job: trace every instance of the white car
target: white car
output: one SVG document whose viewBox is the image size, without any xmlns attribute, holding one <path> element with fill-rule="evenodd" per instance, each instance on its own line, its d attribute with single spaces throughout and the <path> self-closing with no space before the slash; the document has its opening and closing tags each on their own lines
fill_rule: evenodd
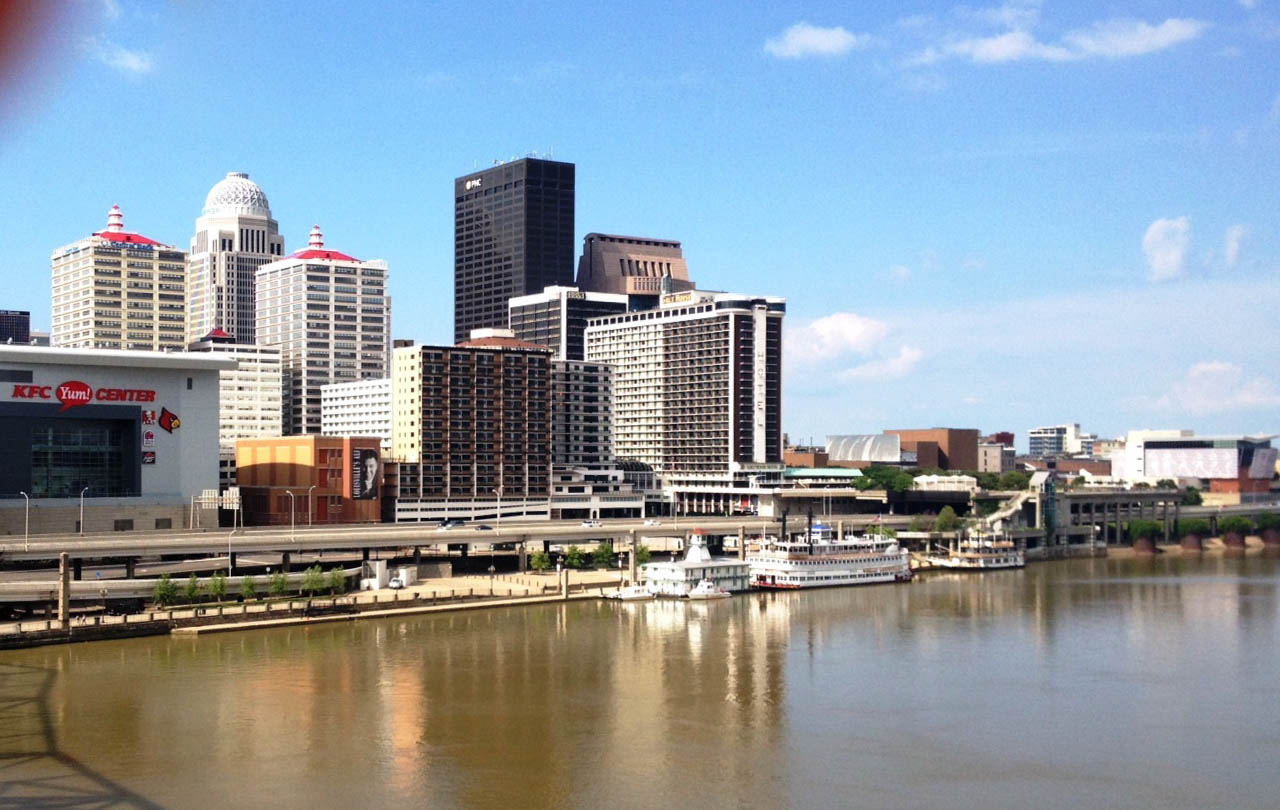
<svg viewBox="0 0 1280 810">
<path fill-rule="evenodd" d="M 600 528 L 602 525 L 599 520 L 583 520 L 580 525 L 584 528 Z"/>
<path fill-rule="evenodd" d="M 404 588 L 402 580 L 398 577 L 395 577 L 389 580 L 389 587 L 394 590 L 398 590 Z"/>
<path fill-rule="evenodd" d="M 651 519 L 646 519 L 643 523 L 644 526 L 658 526 L 662 525 L 660 520 L 653 518 L 649 518 Z"/>
</svg>

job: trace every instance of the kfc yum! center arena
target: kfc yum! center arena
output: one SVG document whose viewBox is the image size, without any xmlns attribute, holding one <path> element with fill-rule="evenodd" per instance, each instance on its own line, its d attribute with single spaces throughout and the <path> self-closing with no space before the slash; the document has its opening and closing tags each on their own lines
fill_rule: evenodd
<svg viewBox="0 0 1280 810">
<path fill-rule="evenodd" d="M 218 487 L 219 370 L 235 368 L 236 360 L 196 353 L 54 348 L 0 345 L 0 442 L 6 461 L 0 468 L 0 519 L 10 534 L 24 532 L 23 519 L 30 519 L 30 532 L 77 532 L 81 497 L 86 500 L 85 530 L 102 531 L 135 529 L 182 528 L 192 517 L 185 508 L 193 495 Z"/>
</svg>

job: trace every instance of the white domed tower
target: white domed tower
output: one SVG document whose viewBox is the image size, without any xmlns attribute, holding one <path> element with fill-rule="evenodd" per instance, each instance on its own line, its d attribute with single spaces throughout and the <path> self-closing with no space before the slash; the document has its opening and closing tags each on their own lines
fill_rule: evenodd
<svg viewBox="0 0 1280 810">
<path fill-rule="evenodd" d="M 195 342 L 215 329 L 222 329 L 241 345 L 255 343 L 255 275 L 257 268 L 284 255 L 284 240 L 279 234 L 278 224 L 272 217 L 267 197 L 246 172 L 231 172 L 209 190 L 192 242 L 189 259 L 186 333 L 188 342 Z"/>
</svg>

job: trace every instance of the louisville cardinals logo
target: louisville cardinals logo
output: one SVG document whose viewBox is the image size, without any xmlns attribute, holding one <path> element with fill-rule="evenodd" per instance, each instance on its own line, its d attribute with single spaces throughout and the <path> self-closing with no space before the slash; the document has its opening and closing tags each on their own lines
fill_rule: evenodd
<svg viewBox="0 0 1280 810">
<path fill-rule="evenodd" d="M 162 408 L 158 423 L 160 427 L 170 433 L 179 428 L 181 424 L 179 417 L 175 414 L 167 410 L 167 408 Z"/>
</svg>

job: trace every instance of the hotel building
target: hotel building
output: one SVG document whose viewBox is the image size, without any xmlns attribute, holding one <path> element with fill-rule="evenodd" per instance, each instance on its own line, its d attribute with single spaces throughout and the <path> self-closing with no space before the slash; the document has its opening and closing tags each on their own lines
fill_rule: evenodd
<svg viewBox="0 0 1280 810">
<path fill-rule="evenodd" d="M 243 172 L 231 172 L 209 191 L 191 243 L 188 262 L 186 343 L 196 342 L 215 329 L 221 329 L 239 344 L 255 344 L 255 273 L 262 265 L 280 259 L 284 254 L 284 241 L 272 216 L 266 194 Z"/>
<path fill-rule="evenodd" d="M 184 333 L 186 254 L 141 234 L 125 231 L 120 206 L 113 205 L 109 212 L 107 229 L 53 251 L 52 260 L 52 344 L 59 347 L 149 350 L 181 349 L 185 346 Z"/>
<path fill-rule="evenodd" d="M 477 330 L 473 339 L 454 346 L 398 346 L 393 353 L 393 456 L 399 463 L 396 520 L 435 520 L 447 517 L 494 518 L 499 512 L 506 517 L 546 517 L 549 513 L 551 438 L 550 350 L 515 338 L 506 330 Z"/>
<path fill-rule="evenodd" d="M 781 385 L 783 299 L 701 291 L 688 291 L 662 296 L 659 308 L 593 319 L 586 329 L 586 359 L 612 367 L 612 438 L 615 458 L 650 467 L 680 512 L 715 513 L 757 510 L 764 489 L 782 479 Z"/>
<path fill-rule="evenodd" d="M 325 248 L 321 231 L 317 225 L 311 231 L 308 248 L 281 260 L 262 265 L 257 272 L 257 343 L 280 348 L 284 372 L 283 427 L 285 435 L 322 433 L 322 387 L 328 384 L 387 377 L 390 342 L 390 299 L 386 293 L 388 274 L 386 261 L 362 261 L 347 254 Z"/>
</svg>

